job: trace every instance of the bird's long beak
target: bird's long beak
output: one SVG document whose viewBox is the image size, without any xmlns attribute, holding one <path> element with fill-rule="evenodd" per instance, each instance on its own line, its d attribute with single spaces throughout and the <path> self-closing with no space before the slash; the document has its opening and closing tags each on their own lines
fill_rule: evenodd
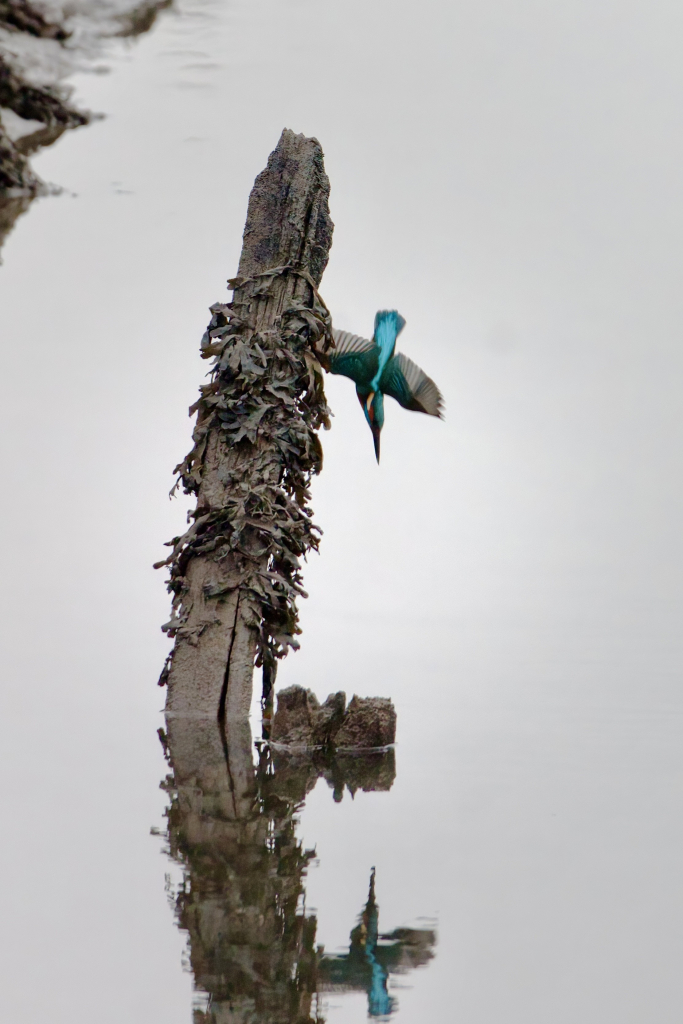
<svg viewBox="0 0 683 1024">
<path fill-rule="evenodd" d="M 381 432 L 378 428 L 373 425 L 372 431 L 375 451 L 377 463 L 379 464 L 380 460 L 380 438 Z"/>
</svg>

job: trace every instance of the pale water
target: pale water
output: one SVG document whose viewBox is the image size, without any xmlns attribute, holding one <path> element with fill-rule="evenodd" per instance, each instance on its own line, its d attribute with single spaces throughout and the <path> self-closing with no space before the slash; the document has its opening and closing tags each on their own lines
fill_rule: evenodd
<svg viewBox="0 0 683 1024">
<path fill-rule="evenodd" d="M 173 467 L 189 448 L 189 407 L 206 368 L 196 354 L 209 307 L 236 269 L 249 189 L 285 126 L 320 138 L 332 186 L 333 250 L 321 289 L 339 327 L 367 334 L 376 308 L 398 308 L 407 320 L 401 347 L 434 377 L 446 397 L 446 423 L 388 408 L 380 469 L 350 381 L 327 381 L 334 417 L 313 499 L 324 542 L 307 568 L 301 651 L 283 665 L 277 684 L 393 697 L 399 720 L 393 786 L 337 800 L 322 778 L 307 798 L 291 840 L 314 852 L 296 920 L 314 914 L 325 953 L 348 953 L 374 868 L 380 934 L 410 928 L 424 937 L 418 964 L 379 981 L 399 1024 L 460 1021 L 470 1024 L 676 1024 L 683 1010 L 682 498 L 683 256 L 681 9 L 672 3 L 384 2 L 377 0 L 182 0 L 133 46 L 113 44 L 109 74 L 76 77 L 76 99 L 107 118 L 65 136 L 33 161 L 39 174 L 65 191 L 34 203 L 6 241 L 2 271 L 3 683 L 0 693 L 0 763 L 3 807 L 0 1020 L 13 1024 L 186 1024 L 208 1004 L 206 986 L 194 993 L 187 933 L 178 929 L 172 905 L 183 873 L 164 840 L 167 766 L 157 736 L 164 694 L 154 686 L 168 646 L 158 627 L 169 616 L 162 576 L 150 568 L 185 521 L 183 501 L 167 502 Z M 317 1011 L 333 1024 L 377 1019 L 367 958 L 344 990 L 321 991 Z"/>
</svg>

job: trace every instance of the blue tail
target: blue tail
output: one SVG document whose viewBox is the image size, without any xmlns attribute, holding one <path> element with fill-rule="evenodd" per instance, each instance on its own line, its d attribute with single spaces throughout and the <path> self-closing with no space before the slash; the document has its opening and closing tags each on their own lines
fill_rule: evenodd
<svg viewBox="0 0 683 1024">
<path fill-rule="evenodd" d="M 379 368 L 373 385 L 376 391 L 383 369 L 393 354 L 397 337 L 405 325 L 405 319 L 395 310 L 387 311 L 377 311 L 375 319 L 374 334 L 374 340 L 379 350 Z"/>
</svg>

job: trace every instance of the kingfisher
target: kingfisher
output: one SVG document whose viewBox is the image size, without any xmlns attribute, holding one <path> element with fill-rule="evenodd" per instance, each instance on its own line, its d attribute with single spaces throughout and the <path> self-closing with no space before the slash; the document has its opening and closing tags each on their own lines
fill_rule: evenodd
<svg viewBox="0 0 683 1024">
<path fill-rule="evenodd" d="M 435 383 L 411 360 L 402 353 L 395 353 L 396 339 L 405 326 L 405 319 L 395 310 L 376 312 L 373 337 L 369 340 L 349 332 L 332 329 L 335 347 L 329 356 L 329 368 L 332 373 L 346 376 L 355 382 L 357 395 L 372 433 L 377 463 L 380 459 L 380 437 L 384 422 L 384 395 L 390 395 L 404 408 L 443 418 L 443 398 Z"/>
</svg>

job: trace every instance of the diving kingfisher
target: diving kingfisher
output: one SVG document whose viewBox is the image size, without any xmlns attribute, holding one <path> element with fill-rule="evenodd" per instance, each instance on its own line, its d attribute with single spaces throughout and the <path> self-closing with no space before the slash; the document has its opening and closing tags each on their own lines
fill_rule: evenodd
<svg viewBox="0 0 683 1024">
<path fill-rule="evenodd" d="M 384 421 L 384 395 L 390 395 L 404 408 L 442 418 L 443 398 L 436 385 L 418 366 L 402 353 L 395 354 L 396 340 L 406 323 L 403 318 L 396 310 L 376 312 L 373 339 L 369 340 L 345 331 L 332 330 L 336 348 L 329 355 L 329 372 L 346 376 L 355 382 L 357 395 L 372 433 L 377 463 L 380 459 L 380 436 Z"/>
</svg>

